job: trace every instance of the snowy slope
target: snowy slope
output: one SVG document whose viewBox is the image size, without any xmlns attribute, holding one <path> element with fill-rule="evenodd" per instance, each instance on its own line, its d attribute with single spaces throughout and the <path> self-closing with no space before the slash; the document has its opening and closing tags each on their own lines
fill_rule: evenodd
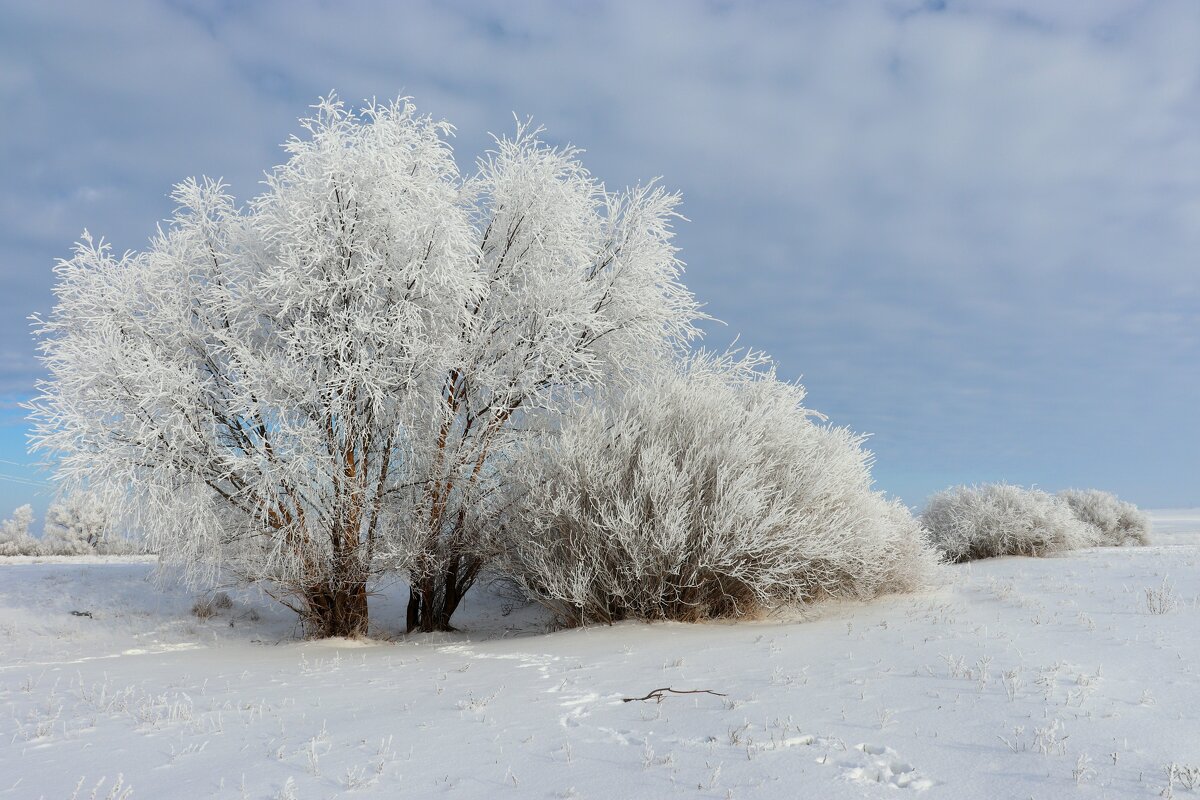
<svg viewBox="0 0 1200 800">
<path fill-rule="evenodd" d="M 829 604 L 800 615 L 742 624 L 635 624 L 547 633 L 541 613 L 490 591 L 476 593 L 460 622 L 465 633 L 404 638 L 385 627 L 399 622 L 401 587 L 392 587 L 372 606 L 381 638 L 371 642 L 297 642 L 293 618 L 252 594 L 238 594 L 233 608 L 204 621 L 189 614 L 194 596 L 177 588 L 159 592 L 148 581 L 151 564 L 133 559 L 0 559 L 0 798 L 155 798 L 502 797 L 661 798 L 903 797 L 912 792 L 931 798 L 1132 798 L 1200 795 L 1200 774 L 1178 769 L 1169 791 L 1167 766 L 1200 767 L 1200 510 L 1157 514 L 1158 538 L 1149 548 L 1086 551 L 1051 559 L 1007 558 L 948 568 L 943 589 L 864 604 Z M 667 687 L 718 691 L 647 701 L 621 701 Z"/>
</svg>

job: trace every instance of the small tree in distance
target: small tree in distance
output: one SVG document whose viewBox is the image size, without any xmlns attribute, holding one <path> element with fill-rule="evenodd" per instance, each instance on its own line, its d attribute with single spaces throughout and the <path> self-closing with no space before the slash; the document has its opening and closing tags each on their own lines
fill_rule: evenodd
<svg viewBox="0 0 1200 800">
<path fill-rule="evenodd" d="M 48 507 L 43 530 L 43 547 L 50 554 L 88 554 L 102 552 L 134 550 L 132 543 L 113 537 L 111 506 L 109 499 L 92 492 L 77 491 L 59 498 Z"/>
<path fill-rule="evenodd" d="M 33 519 L 32 505 L 26 504 L 15 509 L 11 517 L 0 522 L 0 556 L 29 555 L 36 554 L 37 542 L 30 534 L 30 529 Z"/>
<path fill-rule="evenodd" d="M 404 570 L 412 586 L 407 622 L 409 630 L 443 630 L 482 566 L 477 541 L 496 515 L 492 505 L 510 450 L 540 417 L 554 414 L 598 382 L 621 382 L 663 360 L 696 332 L 697 304 L 681 283 L 669 226 L 679 198 L 653 185 L 611 195 L 578 162 L 578 150 L 549 148 L 525 125 L 481 161 L 476 176 L 461 177 L 446 139 L 451 126 L 418 114 L 406 99 L 353 112 L 329 97 L 304 124 L 310 136 L 287 143 L 288 161 L 266 176 L 266 191 L 241 209 L 220 182 L 185 180 L 172 194 L 180 209 L 144 252 L 115 256 L 108 244 L 85 235 L 71 259 L 58 264 L 57 306 L 37 327 L 49 376 L 31 406 L 34 447 L 52 456 L 63 484 L 112 491 L 116 513 L 146 532 L 149 546 L 198 582 L 222 575 L 265 583 L 277 599 L 301 614 L 311 635 L 354 635 L 366 631 L 370 582 L 385 571 Z"/>
</svg>

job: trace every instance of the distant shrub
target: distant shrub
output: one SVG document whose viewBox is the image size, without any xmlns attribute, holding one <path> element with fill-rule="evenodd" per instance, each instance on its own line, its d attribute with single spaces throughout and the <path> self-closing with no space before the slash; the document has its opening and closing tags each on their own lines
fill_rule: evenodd
<svg viewBox="0 0 1200 800">
<path fill-rule="evenodd" d="M 219 613 L 231 610 L 234 605 L 232 598 L 225 591 L 218 591 L 210 596 L 197 599 L 191 610 L 192 614 L 198 618 L 204 620 L 217 616 Z"/>
<path fill-rule="evenodd" d="M 921 515 L 921 521 L 931 534 L 934 545 L 949 561 L 958 562 L 1008 555 L 1043 556 L 1097 544 L 1096 536 L 1090 527 L 1079 520 L 1065 501 L 1043 491 L 1004 484 L 986 484 L 977 486 L 956 486 L 933 495 Z"/>
<path fill-rule="evenodd" d="M 105 503 L 100 496 L 87 492 L 73 492 L 57 499 L 47 510 L 42 539 L 42 548 L 45 554 L 68 555 L 97 554 L 106 542 L 111 525 L 110 503 Z"/>
<path fill-rule="evenodd" d="M 116 535 L 112 529 L 108 507 L 101 498 L 86 493 L 69 496 L 56 502 L 49 507 L 42 537 L 38 538 L 31 535 L 30 528 L 33 521 L 33 512 L 30 505 L 21 506 L 13 512 L 13 517 L 0 523 L 0 556 L 138 555 L 148 553 L 142 542 Z"/>
<path fill-rule="evenodd" d="M 776 380 L 760 359 L 702 355 L 689 360 L 679 371 L 656 376 L 616 397 L 587 406 L 524 455 L 518 497 L 495 552 L 498 567 L 570 626 L 631 618 L 694 620 L 751 614 L 779 604 L 828 597 L 864 598 L 922 587 L 930 577 L 938 559 L 906 507 L 871 490 L 870 454 L 862 448 L 863 438 L 844 429 L 825 426 L 801 405 L 804 389 Z"/>
<path fill-rule="evenodd" d="M 1121 501 L 1111 493 L 1098 490 L 1081 490 L 1069 489 L 1058 493 L 1058 497 L 1066 502 L 1076 517 L 1093 529 L 1093 535 L 1098 545 L 1105 546 L 1144 545 L 1149 544 L 1151 528 L 1149 517 L 1132 503 Z"/>
<path fill-rule="evenodd" d="M 217 614 L 217 610 L 211 599 L 206 598 L 202 598 L 195 601 L 190 612 L 199 619 L 204 620 L 212 618 Z"/>
<path fill-rule="evenodd" d="M 12 517 L 0 523 L 0 556 L 31 555 L 37 554 L 39 542 L 29 534 L 29 529 L 33 519 L 32 507 L 27 504 L 15 509 Z"/>
</svg>

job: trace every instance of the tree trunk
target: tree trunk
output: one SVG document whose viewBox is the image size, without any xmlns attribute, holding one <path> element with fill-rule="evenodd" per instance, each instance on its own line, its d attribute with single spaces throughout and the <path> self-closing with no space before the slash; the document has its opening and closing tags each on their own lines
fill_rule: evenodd
<svg viewBox="0 0 1200 800">
<path fill-rule="evenodd" d="M 307 634 L 317 638 L 362 636 L 367 633 L 368 613 L 367 588 L 365 582 L 358 581 L 332 588 L 325 585 L 310 588 L 305 599 L 306 609 L 304 621 Z"/>
<path fill-rule="evenodd" d="M 410 597 L 407 609 L 407 629 L 408 633 L 419 632 L 453 631 L 450 620 L 466 592 L 474 582 L 480 565 L 476 559 L 460 556 L 452 557 L 445 569 L 431 577 L 415 582 L 410 589 Z"/>
<path fill-rule="evenodd" d="M 454 610 L 447 604 L 444 592 L 438 590 L 442 581 L 431 581 L 424 582 L 423 586 L 410 588 L 410 597 L 407 616 L 408 632 L 429 632 L 454 630 L 448 621 Z"/>
</svg>

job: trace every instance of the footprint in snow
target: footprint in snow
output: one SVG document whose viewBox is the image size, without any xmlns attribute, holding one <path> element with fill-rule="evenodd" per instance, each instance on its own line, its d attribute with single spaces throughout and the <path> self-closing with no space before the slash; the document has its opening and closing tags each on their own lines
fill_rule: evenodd
<svg viewBox="0 0 1200 800">
<path fill-rule="evenodd" d="M 599 695 L 595 693 L 587 693 L 575 696 L 560 702 L 561 707 L 569 709 L 567 713 L 560 718 L 560 724 L 564 727 L 571 728 L 578 727 L 581 719 L 590 715 L 592 710 L 588 707 L 599 699 Z"/>
<path fill-rule="evenodd" d="M 924 790 L 930 788 L 934 782 L 920 774 L 912 765 L 900 758 L 896 752 L 889 747 L 873 744 L 860 744 L 853 748 L 861 754 L 851 761 L 843 762 L 843 777 L 856 783 L 865 784 L 883 784 L 901 788 Z"/>
</svg>

